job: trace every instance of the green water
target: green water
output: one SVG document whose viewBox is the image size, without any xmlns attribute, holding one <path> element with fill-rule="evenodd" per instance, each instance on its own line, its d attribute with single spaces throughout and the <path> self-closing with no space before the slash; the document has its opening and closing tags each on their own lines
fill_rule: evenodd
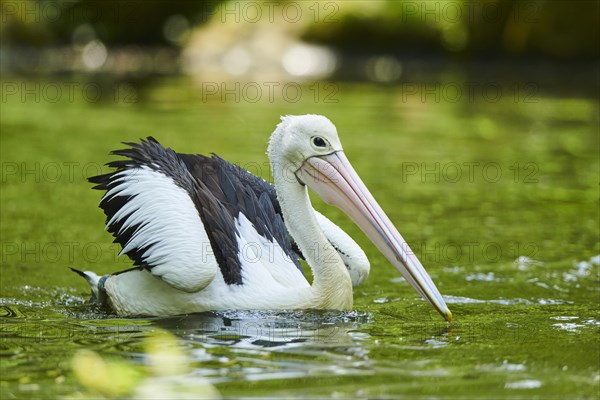
<svg viewBox="0 0 600 400">
<path fill-rule="evenodd" d="M 300 98 L 281 97 L 203 96 L 192 82 L 182 79 L 165 80 L 138 87 L 108 83 L 83 89 L 84 80 L 66 82 L 75 88 L 71 97 L 64 82 L 4 80 L 1 119 L 1 257 L 0 308 L 2 343 L 0 398 L 76 397 L 87 390 L 75 379 L 69 362 L 76 350 L 84 348 L 136 367 L 144 365 L 143 340 L 159 328 L 174 333 L 191 362 L 192 377 L 205 377 L 226 397 L 314 397 L 533 398 L 597 398 L 599 391 L 599 236 L 598 191 L 599 105 L 596 100 L 560 97 L 539 91 L 517 95 L 507 86 L 500 99 L 467 98 L 451 101 L 400 87 L 391 88 L 354 84 L 304 86 Z M 355 311 L 223 312 L 159 319 L 121 319 L 92 309 L 84 303 L 88 296 L 86 284 L 66 267 L 70 266 L 106 273 L 130 267 L 128 260 L 115 257 L 119 250 L 103 230 L 104 216 L 97 207 L 100 193 L 90 189 L 85 177 L 109 170 L 103 165 L 120 142 L 153 135 L 165 145 L 184 152 L 214 152 L 268 179 L 266 142 L 280 115 L 310 113 L 327 114 L 336 124 L 349 159 L 427 269 L 455 315 L 450 326 L 410 288 L 347 218 L 315 198 L 313 203 L 355 238 L 371 259 L 371 276 L 365 285 L 355 289 Z"/>
</svg>

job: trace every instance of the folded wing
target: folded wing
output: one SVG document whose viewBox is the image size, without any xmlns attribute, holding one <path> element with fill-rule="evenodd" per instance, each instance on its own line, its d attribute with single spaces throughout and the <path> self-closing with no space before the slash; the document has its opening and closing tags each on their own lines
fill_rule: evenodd
<svg viewBox="0 0 600 400">
<path fill-rule="evenodd" d="M 129 256 L 137 267 L 145 269 L 178 289 L 193 292 L 203 289 L 214 279 L 216 273 L 220 272 L 226 284 L 243 284 L 242 263 L 237 237 L 236 219 L 243 213 L 261 236 L 278 244 L 288 257 L 291 265 L 302 270 L 284 226 L 274 191 L 270 184 L 215 155 L 208 157 L 200 155 L 179 154 L 160 145 L 155 139 L 149 137 L 139 143 L 127 143 L 128 148 L 111 152 L 126 158 L 108 163 L 115 172 L 90 178 L 96 189 L 107 191 L 99 204 L 107 216 L 107 229 L 122 247 L 121 253 Z"/>
</svg>

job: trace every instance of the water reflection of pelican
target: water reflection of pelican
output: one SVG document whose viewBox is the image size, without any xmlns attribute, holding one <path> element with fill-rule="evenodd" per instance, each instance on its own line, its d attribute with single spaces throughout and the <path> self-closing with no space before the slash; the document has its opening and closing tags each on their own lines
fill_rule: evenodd
<svg viewBox="0 0 600 400">
<path fill-rule="evenodd" d="M 221 345 L 247 347 L 271 348 L 285 346 L 290 347 L 296 344 L 326 346 L 348 346 L 353 344 L 353 339 L 347 332 L 359 329 L 368 319 L 367 315 L 353 312 L 327 312 L 313 311 L 305 312 L 245 311 L 234 311 L 208 312 L 181 316 L 162 318 L 155 320 L 156 325 L 183 337 L 210 345 Z"/>
</svg>

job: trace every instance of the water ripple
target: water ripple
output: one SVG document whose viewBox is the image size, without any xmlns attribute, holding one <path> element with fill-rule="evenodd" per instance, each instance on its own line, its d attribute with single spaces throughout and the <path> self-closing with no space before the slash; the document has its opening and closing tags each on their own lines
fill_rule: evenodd
<svg viewBox="0 0 600 400">
<path fill-rule="evenodd" d="M 558 299 L 547 299 L 541 298 L 534 301 L 529 300 L 521 298 L 509 299 L 491 299 L 485 300 L 458 296 L 447 295 L 443 297 L 447 304 L 490 304 L 513 305 L 531 305 L 535 303 L 543 305 L 573 304 L 572 302 Z"/>
<path fill-rule="evenodd" d="M 507 382 L 505 385 L 506 390 L 507 389 L 536 389 L 542 387 L 542 382 L 538 380 L 532 379 L 526 379 L 528 380 L 523 380 L 511 382 Z"/>
</svg>

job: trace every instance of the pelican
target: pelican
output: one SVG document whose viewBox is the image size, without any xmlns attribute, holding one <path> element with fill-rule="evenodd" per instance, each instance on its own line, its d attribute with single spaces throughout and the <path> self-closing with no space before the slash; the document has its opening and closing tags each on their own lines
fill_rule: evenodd
<svg viewBox="0 0 600 400">
<path fill-rule="evenodd" d="M 168 316 L 213 310 L 234 309 L 326 309 L 350 310 L 353 305 L 353 287 L 363 282 L 369 274 L 370 265 L 364 252 L 344 231 L 313 208 L 307 190 L 308 186 L 328 203 L 337 207 L 347 214 L 422 297 L 430 303 L 448 322 L 453 317 L 431 278 L 361 180 L 347 159 L 333 122 L 321 115 L 283 116 L 270 138 L 267 152 L 273 177 L 273 185 L 216 155 L 208 156 L 177 153 L 150 137 L 138 143 L 126 143 L 129 147 L 112 153 L 126 158 L 108 163 L 115 171 L 89 179 L 97 189 L 105 191 L 100 204 L 107 217 L 106 227 L 134 263 L 134 268 L 100 277 L 91 271 L 73 270 L 85 277 L 92 289 L 92 298 L 122 316 Z M 304 276 L 299 258 L 305 259 L 313 274 L 312 285 Z"/>
</svg>

